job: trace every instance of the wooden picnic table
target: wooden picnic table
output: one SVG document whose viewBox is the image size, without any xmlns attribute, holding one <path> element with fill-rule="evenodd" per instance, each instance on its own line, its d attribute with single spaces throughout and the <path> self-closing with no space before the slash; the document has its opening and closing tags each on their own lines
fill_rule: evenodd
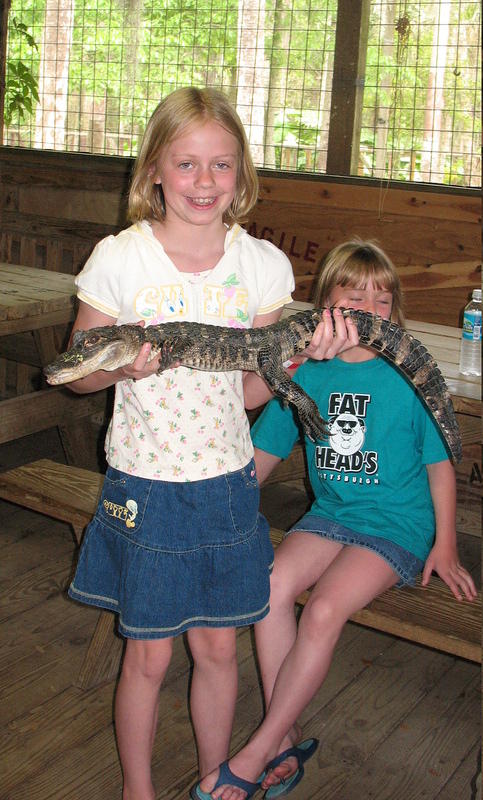
<svg viewBox="0 0 483 800">
<path fill-rule="evenodd" d="M 435 359 L 445 379 L 446 384 L 453 400 L 455 411 L 465 413 L 472 413 L 478 417 L 481 413 L 481 377 L 465 376 L 459 372 L 459 363 L 462 332 L 460 328 L 438 324 L 407 320 L 406 326 L 410 333 L 422 342 Z"/>
<path fill-rule="evenodd" d="M 90 466 L 97 460 L 95 448 L 91 448 L 87 434 L 89 418 L 94 414 L 105 414 L 107 392 L 100 392 L 87 396 L 76 395 L 64 387 L 47 388 L 43 381 L 37 391 L 32 391 L 31 378 L 33 368 L 40 369 L 52 361 L 67 343 L 70 323 L 74 320 L 76 291 L 73 276 L 48 270 L 4 263 L 0 263 L 0 358 L 14 363 L 16 371 L 15 397 L 7 397 L 6 386 L 0 384 L 4 398 L 0 400 L 0 445 L 52 427 L 58 428 L 68 462 L 83 467 Z M 94 428 L 91 436 L 97 436 Z"/>
<path fill-rule="evenodd" d="M 0 336 L 35 330 L 41 330 L 53 325 L 67 323 L 74 319 L 75 286 L 73 276 L 48 270 L 12 264 L 0 263 Z"/>
<path fill-rule="evenodd" d="M 63 344 L 62 337 L 56 334 L 55 326 L 61 326 L 65 337 L 67 333 L 67 325 L 74 319 L 75 289 L 74 276 L 42 269 L 4 263 L 0 263 L 0 356 L 18 364 L 16 386 L 17 394 L 25 393 L 24 385 L 27 383 L 25 366 L 42 367 L 54 359 Z"/>
</svg>

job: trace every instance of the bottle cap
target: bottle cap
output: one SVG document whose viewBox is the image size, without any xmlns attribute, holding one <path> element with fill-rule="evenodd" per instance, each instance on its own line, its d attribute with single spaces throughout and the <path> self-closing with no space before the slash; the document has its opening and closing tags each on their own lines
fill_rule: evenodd
<svg viewBox="0 0 483 800">
<path fill-rule="evenodd" d="M 473 299 L 481 302 L 481 298 L 482 290 L 480 289 L 474 289 L 472 293 L 472 297 Z"/>
</svg>

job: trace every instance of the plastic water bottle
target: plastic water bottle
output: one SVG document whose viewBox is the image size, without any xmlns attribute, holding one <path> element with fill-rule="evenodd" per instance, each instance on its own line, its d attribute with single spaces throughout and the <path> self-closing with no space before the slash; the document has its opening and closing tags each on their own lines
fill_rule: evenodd
<svg viewBox="0 0 483 800">
<path fill-rule="evenodd" d="M 474 289 L 472 293 L 472 299 L 464 309 L 463 326 L 461 345 L 459 372 L 465 375 L 481 376 L 481 325 L 482 317 L 481 294 L 481 289 Z"/>
</svg>

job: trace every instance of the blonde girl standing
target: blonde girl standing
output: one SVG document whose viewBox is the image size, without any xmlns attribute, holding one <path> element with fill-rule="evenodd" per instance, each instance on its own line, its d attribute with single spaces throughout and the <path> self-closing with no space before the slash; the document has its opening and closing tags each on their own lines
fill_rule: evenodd
<svg viewBox="0 0 483 800">
<path fill-rule="evenodd" d="M 96 515 L 87 531 L 69 594 L 74 599 L 117 612 L 119 631 L 127 642 L 115 704 L 115 725 L 124 781 L 123 800 L 153 800 L 155 793 L 151 777 L 151 756 L 157 721 L 159 690 L 171 658 L 173 638 L 186 632 L 194 663 L 191 691 L 191 711 L 202 777 L 227 757 L 237 690 L 235 627 L 261 621 L 269 609 L 269 575 L 273 559 L 266 521 L 258 513 L 259 492 L 248 423 L 244 409 L 244 379 L 247 402 L 255 406 L 269 397 L 268 387 L 255 375 L 238 372 L 212 373 L 177 367 L 156 375 L 160 359 L 150 356 L 150 345 L 145 345 L 132 365 L 108 373 L 100 371 L 70 384 L 73 392 L 90 392 L 115 384 L 114 412 L 106 440 L 107 475 Z M 100 241 L 77 280 L 79 309 L 73 330 L 135 322 L 146 325 L 183 320 L 227 326 L 254 327 L 276 322 L 295 285 L 289 260 L 270 243 L 252 238 L 240 225 L 257 199 L 258 183 L 241 122 L 223 95 L 208 89 L 185 88 L 175 91 L 159 104 L 149 121 L 136 164 L 129 197 L 130 228 Z M 343 346 L 349 334 L 341 321 L 334 344 L 328 323 L 320 326 L 310 347 L 317 355 Z"/>
</svg>

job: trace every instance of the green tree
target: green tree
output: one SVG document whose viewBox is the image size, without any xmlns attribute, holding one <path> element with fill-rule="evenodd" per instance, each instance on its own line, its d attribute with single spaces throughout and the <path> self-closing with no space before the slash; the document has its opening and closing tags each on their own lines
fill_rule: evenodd
<svg viewBox="0 0 483 800">
<path fill-rule="evenodd" d="M 6 70 L 6 85 L 4 109 L 4 125 L 8 128 L 15 119 L 19 125 L 26 116 L 32 114 L 34 103 L 39 101 L 38 86 L 38 81 L 29 65 L 19 57 L 12 56 L 7 59 Z M 9 22 L 9 33 L 11 38 L 16 38 L 18 43 L 25 42 L 32 50 L 37 50 L 37 44 L 29 32 L 27 26 L 16 18 L 12 17 Z"/>
</svg>

